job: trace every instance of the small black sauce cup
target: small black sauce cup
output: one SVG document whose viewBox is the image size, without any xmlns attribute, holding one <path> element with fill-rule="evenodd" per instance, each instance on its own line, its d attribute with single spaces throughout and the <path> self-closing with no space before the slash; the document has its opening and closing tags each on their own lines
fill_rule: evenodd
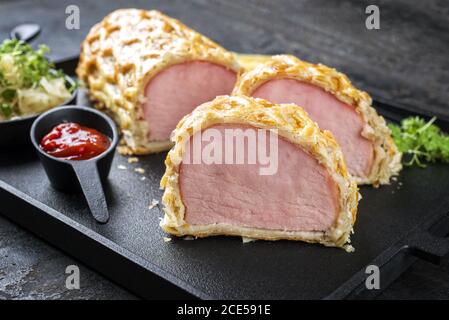
<svg viewBox="0 0 449 320">
<path fill-rule="evenodd" d="M 58 190 L 69 191 L 82 191 L 86 199 L 92 214 L 96 221 L 100 223 L 106 223 L 109 218 L 107 206 L 102 184 L 106 181 L 109 174 L 112 162 L 118 142 L 118 134 L 116 125 L 108 116 L 92 108 L 77 106 L 65 106 L 52 109 L 40 115 L 33 123 L 30 134 L 32 143 L 35 148 L 52 186 Z M 86 160 L 68 160 L 55 157 L 48 154 L 40 148 L 40 143 L 43 137 L 48 133 L 56 126 L 65 122 L 74 122 L 87 127 L 95 129 L 107 136 L 111 139 L 111 144 L 108 149 L 96 157 Z"/>
</svg>

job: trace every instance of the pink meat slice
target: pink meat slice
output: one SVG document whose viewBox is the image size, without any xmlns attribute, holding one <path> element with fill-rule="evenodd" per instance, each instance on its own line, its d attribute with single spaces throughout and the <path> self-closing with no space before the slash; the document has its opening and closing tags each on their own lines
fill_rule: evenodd
<svg viewBox="0 0 449 320">
<path fill-rule="evenodd" d="M 226 164 L 224 158 L 226 152 L 232 152 L 225 139 L 225 130 L 256 130 L 253 126 L 221 124 L 203 130 L 203 135 L 212 129 L 220 133 L 221 139 L 205 140 L 198 149 L 193 148 L 194 138 L 191 138 L 187 145 L 187 149 L 192 151 L 185 153 L 180 168 L 179 182 L 182 200 L 186 208 L 185 215 L 186 222 L 193 225 L 206 225 L 218 223 L 273 230 L 296 231 L 324 231 L 334 225 L 339 210 L 338 187 L 323 166 L 315 159 L 299 147 L 282 138 L 276 137 L 278 144 L 278 153 L 273 153 L 269 148 L 270 159 L 278 161 L 277 171 L 272 175 L 259 175 L 262 164 L 258 161 L 250 165 L 246 156 L 243 164 Z M 193 159 L 193 150 L 204 150 L 217 143 L 222 146 L 222 164 L 194 163 Z M 260 142 L 252 144 L 246 142 L 243 150 L 245 155 Z"/>
<path fill-rule="evenodd" d="M 162 71 L 149 81 L 145 89 L 145 97 L 147 98 L 143 106 L 144 116 L 149 126 L 150 130 L 149 137 L 150 141 L 163 141 L 168 140 L 172 131 L 183 116 L 189 113 L 197 106 L 214 98 L 218 95 L 222 95 L 229 94 L 232 90 L 236 80 L 236 73 L 220 65 L 203 61 L 192 61 L 171 66 Z"/>
<path fill-rule="evenodd" d="M 342 102 L 332 95 L 321 88 L 310 84 L 291 79 L 277 79 L 266 82 L 254 91 L 253 96 L 261 98 L 277 103 L 294 103 L 304 108 L 311 118 L 319 124 L 320 128 L 328 130 L 332 132 L 339 144 L 345 157 L 346 163 L 349 171 L 352 175 L 359 176 L 367 176 L 370 172 L 373 161 L 373 146 L 372 142 L 362 136 L 363 122 L 362 118 L 355 110 L 355 108 Z"/>
</svg>

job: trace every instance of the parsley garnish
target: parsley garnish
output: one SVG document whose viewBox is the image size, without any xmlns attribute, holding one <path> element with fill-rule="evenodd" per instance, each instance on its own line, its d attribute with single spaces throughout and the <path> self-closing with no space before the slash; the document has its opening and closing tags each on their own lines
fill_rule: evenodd
<svg viewBox="0 0 449 320">
<path fill-rule="evenodd" d="M 13 108 L 11 104 L 5 103 L 0 103 L 0 111 L 5 117 L 9 117 L 11 116 L 13 112 Z"/>
<path fill-rule="evenodd" d="M 434 124 L 436 117 L 434 117 L 427 122 L 423 119 L 419 117 L 410 117 L 402 120 L 400 126 L 393 124 L 389 124 L 389 128 L 391 129 L 393 138 L 397 145 L 399 150 L 407 156 L 407 160 L 405 164 L 410 166 L 415 164 L 421 167 L 425 167 L 427 163 L 439 162 L 449 163 L 449 135 L 443 133 L 439 127 Z"/>
<path fill-rule="evenodd" d="M 7 54 L 12 56 L 14 60 L 14 64 L 18 69 L 20 77 L 17 82 L 19 82 L 21 87 L 25 88 L 37 85 L 42 77 L 45 77 L 49 79 L 53 78 L 62 77 L 60 72 L 54 72 L 54 64 L 51 63 L 46 59 L 45 54 L 50 51 L 46 45 L 40 45 L 38 49 L 34 50 L 30 45 L 22 41 L 14 39 L 15 40 L 5 40 L 0 47 L 0 55 L 5 55 Z"/>
</svg>

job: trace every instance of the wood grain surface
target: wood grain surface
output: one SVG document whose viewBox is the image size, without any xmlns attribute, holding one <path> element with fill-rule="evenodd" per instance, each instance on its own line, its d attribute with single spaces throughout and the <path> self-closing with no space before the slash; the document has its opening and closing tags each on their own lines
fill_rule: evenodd
<svg viewBox="0 0 449 320">
<path fill-rule="evenodd" d="M 119 7 L 155 8 L 179 19 L 233 51 L 268 54 L 291 53 L 309 61 L 322 63 L 335 67 L 349 75 L 356 85 L 372 94 L 403 105 L 412 110 L 449 118 L 449 2 L 444 0 L 417 1 L 401 0 L 387 1 L 277 0 L 210 0 L 108 1 L 68 0 L 56 1 L 2 0 L 0 4 L 0 39 L 4 39 L 15 25 L 25 22 L 35 22 L 41 24 L 43 31 L 35 43 L 46 43 L 52 48 L 51 59 L 60 59 L 78 54 L 80 43 L 92 25 L 109 12 Z M 0 217 L 0 298 L 7 299 L 132 299 L 132 295 L 9 222 Z M 449 299 L 449 258 L 438 267 L 419 261 L 378 298 L 388 299 Z M 67 290 L 65 286 L 65 267 L 71 264 L 81 265 L 81 290 Z M 81 30 L 66 30 L 65 25 L 65 7 L 71 4 L 79 5 L 81 15 Z M 367 30 L 365 26 L 365 9 L 368 4 L 379 5 L 381 15 L 380 30 Z"/>
</svg>

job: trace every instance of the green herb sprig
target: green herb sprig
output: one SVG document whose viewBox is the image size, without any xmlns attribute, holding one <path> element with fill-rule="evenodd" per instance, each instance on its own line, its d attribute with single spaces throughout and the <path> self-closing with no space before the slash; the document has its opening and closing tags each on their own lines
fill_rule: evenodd
<svg viewBox="0 0 449 320">
<path fill-rule="evenodd" d="M 46 59 L 45 54 L 49 52 L 49 48 L 44 45 L 40 45 L 38 49 L 34 50 L 30 45 L 22 41 L 14 39 L 15 40 L 5 40 L 0 46 L 0 55 L 9 54 L 14 58 L 14 63 L 18 68 L 20 73 L 21 87 L 31 87 L 38 84 L 41 78 L 45 77 L 49 79 L 63 77 L 63 72 L 54 70 L 54 64 L 50 62 Z"/>
<path fill-rule="evenodd" d="M 449 135 L 443 133 L 439 127 L 434 124 L 436 117 L 434 117 L 427 122 L 423 119 L 419 117 L 410 117 L 401 121 L 401 125 L 390 124 L 388 125 L 392 133 L 393 138 L 397 145 L 399 150 L 405 154 L 407 160 L 404 164 L 409 166 L 414 165 L 421 167 L 426 167 L 426 163 L 440 162 L 449 163 Z"/>
</svg>

